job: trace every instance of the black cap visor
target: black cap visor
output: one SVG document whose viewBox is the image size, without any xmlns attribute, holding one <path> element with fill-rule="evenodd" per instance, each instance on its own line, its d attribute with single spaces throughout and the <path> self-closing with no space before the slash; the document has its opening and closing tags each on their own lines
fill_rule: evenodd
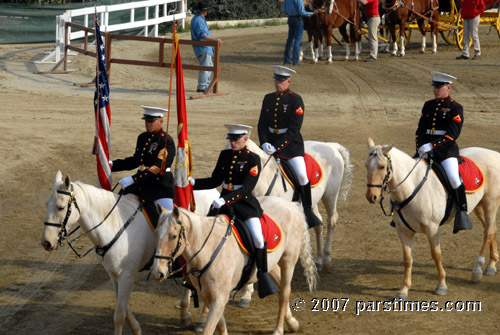
<svg viewBox="0 0 500 335">
<path fill-rule="evenodd" d="M 243 133 L 241 134 L 227 134 L 226 139 L 231 140 L 237 140 L 244 136 L 245 134 Z"/>
</svg>

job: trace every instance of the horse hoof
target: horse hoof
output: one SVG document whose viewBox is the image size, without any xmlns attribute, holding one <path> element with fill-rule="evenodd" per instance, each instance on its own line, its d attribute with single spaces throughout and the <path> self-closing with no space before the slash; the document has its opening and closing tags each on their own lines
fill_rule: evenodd
<svg viewBox="0 0 500 335">
<path fill-rule="evenodd" d="M 433 293 L 436 295 L 441 296 L 443 296 L 447 294 L 447 288 L 445 287 L 437 286 L 437 287 Z"/>
<path fill-rule="evenodd" d="M 299 323 L 297 319 L 293 317 L 291 319 L 286 321 L 289 331 L 293 333 L 297 333 L 299 330 Z"/>
<path fill-rule="evenodd" d="M 327 271 L 331 269 L 332 265 L 332 262 L 330 261 L 325 263 L 324 263 L 321 268 L 323 271 Z"/>
<path fill-rule="evenodd" d="M 330 60 L 326 62 L 328 63 L 326 64 L 332 64 L 334 62 Z"/>
<path fill-rule="evenodd" d="M 402 53 L 401 52 L 400 57 L 404 57 L 406 55 Z"/>
<path fill-rule="evenodd" d="M 398 293 L 395 298 L 397 300 L 406 301 L 408 297 L 406 294 Z"/>
<path fill-rule="evenodd" d="M 497 270 L 495 268 L 491 267 L 486 267 L 483 273 L 483 274 L 487 276 L 491 276 L 495 275 L 495 274 Z"/>
<path fill-rule="evenodd" d="M 471 281 L 474 283 L 479 283 L 482 279 L 483 274 L 480 272 L 473 272 L 471 277 Z"/>
<path fill-rule="evenodd" d="M 434 50 L 433 49 L 432 54 L 436 54 L 438 52 Z"/>
<path fill-rule="evenodd" d="M 391 57 L 395 57 L 398 55 L 396 53 L 392 53 L 391 56 Z"/>
<path fill-rule="evenodd" d="M 197 333 L 202 333 L 204 330 L 205 325 L 201 323 L 196 323 L 193 330 Z"/>
<path fill-rule="evenodd" d="M 180 327 L 185 329 L 190 327 L 192 324 L 192 317 L 190 316 L 186 318 L 180 320 Z"/>
<path fill-rule="evenodd" d="M 238 302 L 238 307 L 242 308 L 246 308 L 250 307 L 251 301 L 251 299 L 240 299 L 239 304 Z"/>
<path fill-rule="evenodd" d="M 425 54 L 425 51 L 424 50 L 420 50 L 419 54 L 420 53 L 421 54 Z"/>
</svg>

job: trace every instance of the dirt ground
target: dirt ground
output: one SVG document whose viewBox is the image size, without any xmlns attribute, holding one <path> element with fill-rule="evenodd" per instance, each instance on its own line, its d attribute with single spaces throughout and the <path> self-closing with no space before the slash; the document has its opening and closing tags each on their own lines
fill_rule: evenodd
<svg viewBox="0 0 500 335">
<path fill-rule="evenodd" d="M 481 311 L 366 311 L 356 314 L 356 304 L 392 300 L 403 281 L 402 251 L 398 237 L 378 206 L 369 205 L 365 198 L 366 171 L 364 167 L 367 137 L 373 137 L 378 144 L 392 144 L 409 153 L 414 153 L 414 133 L 424 101 L 433 98 L 429 71 L 442 71 L 458 76 L 451 95 L 465 107 L 465 125 L 458 143 L 461 147 L 478 146 L 500 151 L 498 131 L 500 124 L 500 40 L 495 30 L 488 34 L 489 27 L 480 26 L 482 57 L 477 61 L 455 61 L 459 49 L 448 45 L 439 37 L 438 54 L 419 54 L 420 40 L 415 30 L 404 58 L 381 54 L 375 63 L 343 61 L 343 49 L 335 47 L 333 65 L 305 63 L 292 78 L 292 89 L 301 94 L 307 107 L 302 132 L 305 139 L 338 142 L 349 149 L 354 169 L 353 184 L 347 202 L 339 202 L 339 219 L 333 243 L 333 268 L 321 273 L 317 292 L 309 292 L 299 266 L 293 280 L 291 299 L 302 298 L 306 303 L 306 310 L 293 312 L 300 322 L 300 334 L 408 334 L 439 333 L 443 334 L 500 333 L 500 276 L 485 277 L 479 285 L 470 283 L 471 271 L 482 241 L 482 229 L 477 218 L 473 216 L 474 230 L 452 235 L 450 224 L 441 228 L 443 263 L 447 272 L 448 296 L 440 297 L 431 294 L 437 284 L 436 272 L 425 236 L 416 236 L 413 284 L 408 300 L 422 302 L 436 302 L 443 308 L 448 300 L 458 309 L 468 301 L 481 302 Z M 66 75 L 34 75 L 33 71 L 50 69 L 51 64 L 32 64 L 53 48 L 53 44 L 0 45 L 0 158 L 0 213 L 1 217 L 0 252 L 0 329 L 3 334 L 109 334 L 113 332 L 114 293 L 105 271 L 92 255 L 78 260 L 67 246 L 49 254 L 39 244 L 45 216 L 45 206 L 57 169 L 88 184 L 96 184 L 95 158 L 91 154 L 94 133 L 93 88 L 81 88 L 72 84 L 89 82 L 95 74 L 95 59 L 84 55 L 71 56 L 69 68 L 76 71 Z M 190 139 L 193 145 L 194 177 L 208 176 L 225 142 L 223 122 L 236 122 L 256 126 L 263 96 L 273 90 L 271 64 L 281 64 L 287 26 L 216 30 L 213 35 L 222 38 L 220 90 L 228 95 L 187 101 Z M 167 107 L 170 70 L 113 64 L 111 71 L 112 158 L 125 157 L 133 152 L 137 134 L 143 130 L 140 104 Z M 180 329 L 178 303 L 180 288 L 173 281 L 158 283 L 139 273 L 130 305 L 145 334 L 193 334 L 191 330 Z M 250 309 L 239 309 L 233 301 L 226 308 L 225 316 L 230 334 L 270 334 L 274 328 L 278 296 L 260 300 L 255 296 Z M 124 42 L 113 45 L 113 56 L 153 60 L 157 58 L 157 46 Z M 313 298 L 341 303 L 340 310 L 313 311 Z M 197 72 L 185 70 L 186 95 L 195 95 Z M 183 47 L 182 54 L 184 64 L 195 64 L 191 47 Z M 169 131 L 175 134 L 176 116 L 172 114 Z M 368 44 L 365 38 L 362 58 L 368 57 Z M 86 239 L 79 245 L 82 252 L 91 245 Z M 116 173 L 114 183 L 127 173 Z M 349 300 L 342 311 L 343 299 Z M 175 98 L 170 109 L 175 111 Z M 124 334 L 131 334 L 125 325 Z M 258 140 L 254 131 L 251 139 Z"/>
</svg>

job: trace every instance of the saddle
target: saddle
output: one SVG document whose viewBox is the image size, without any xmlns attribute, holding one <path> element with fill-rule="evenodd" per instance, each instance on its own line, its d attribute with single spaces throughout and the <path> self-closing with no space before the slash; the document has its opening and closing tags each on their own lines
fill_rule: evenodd
<svg viewBox="0 0 500 335">
<path fill-rule="evenodd" d="M 321 167 L 315 158 L 309 154 L 305 153 L 304 158 L 306 166 L 307 176 L 311 184 L 312 189 L 321 183 L 323 176 L 323 172 Z M 296 201 L 299 199 L 298 186 L 297 178 L 291 165 L 287 160 L 281 160 L 280 168 L 284 176 L 294 189 L 295 190 L 292 201 Z"/>
<path fill-rule="evenodd" d="M 255 254 L 255 249 L 252 236 L 245 223 L 240 218 L 235 218 L 233 228 L 232 226 L 232 231 L 241 249 L 250 256 L 248 261 L 243 269 L 241 278 L 236 286 L 233 290 L 238 291 L 249 281 L 254 269 L 256 260 Z M 260 220 L 264 238 L 267 243 L 267 249 L 268 253 L 272 252 L 280 246 L 282 239 L 282 232 L 280 227 L 274 220 L 264 213 Z M 226 217 L 227 222 L 231 221 Z"/>
<path fill-rule="evenodd" d="M 466 193 L 474 193 L 480 190 L 484 186 L 485 178 L 483 173 L 476 163 L 470 159 L 464 156 L 460 156 L 459 165 L 459 173 L 463 182 L 465 187 Z M 437 176 L 448 193 L 451 193 L 452 189 L 445 171 L 441 165 L 434 162 L 432 166 L 433 170 Z"/>
</svg>

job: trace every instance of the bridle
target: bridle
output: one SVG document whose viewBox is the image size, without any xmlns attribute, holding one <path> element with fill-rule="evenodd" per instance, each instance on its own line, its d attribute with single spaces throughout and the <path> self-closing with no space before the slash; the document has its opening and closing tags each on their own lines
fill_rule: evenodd
<svg viewBox="0 0 500 335">
<path fill-rule="evenodd" d="M 106 253 L 119 238 L 133 220 L 138 212 L 142 209 L 144 203 L 142 200 L 135 211 L 116 234 L 112 240 L 103 247 L 95 246 L 91 248 L 82 255 L 73 247 L 72 243 L 101 226 L 111 214 L 118 204 L 123 195 L 122 191 L 119 192 L 119 196 L 114 205 L 101 222 L 84 233 L 69 241 L 69 237 L 81 227 L 77 226 L 72 232 L 68 233 L 66 226 L 72 211 L 72 204 L 74 204 L 80 215 L 81 214 L 80 209 L 76 201 L 73 184 L 70 184 L 71 192 L 57 190 L 57 193 L 69 196 L 66 215 L 62 223 L 58 223 L 44 222 L 44 225 L 61 228 L 58 235 L 58 242 L 61 247 L 64 245 L 65 240 L 68 244 L 68 245 L 79 258 L 82 258 L 89 254 L 94 249 L 99 256 L 103 257 Z M 112 191 L 115 189 L 118 184 L 116 184 Z"/>
<path fill-rule="evenodd" d="M 64 219 L 62 223 L 58 223 L 44 222 L 44 225 L 56 227 L 61 229 L 58 235 L 58 242 L 60 246 L 63 246 L 63 239 L 68 241 L 68 237 L 76 231 L 79 227 L 75 228 L 72 232 L 68 234 L 66 227 L 72 212 L 72 207 L 73 203 L 80 215 L 80 209 L 76 201 L 74 191 L 73 184 L 71 184 L 71 190 L 70 192 L 59 190 L 57 190 L 57 193 L 69 196 L 66 214 Z"/>
<path fill-rule="evenodd" d="M 174 277 L 178 273 L 182 271 L 201 251 L 204 247 L 209 239 L 214 228 L 217 217 L 215 215 L 210 231 L 202 245 L 198 251 L 178 269 L 171 271 L 173 263 L 176 257 L 175 257 L 181 247 L 182 240 L 186 240 L 185 233 L 185 226 L 183 221 L 176 220 L 175 222 L 181 226 L 177 239 L 177 245 L 169 256 L 158 255 L 154 255 L 154 258 L 159 259 L 163 259 L 167 260 L 167 267 L 169 272 L 167 277 Z M 208 269 L 218 255 L 221 249 L 231 232 L 234 224 L 235 217 L 234 213 L 231 213 L 231 220 L 224 236 L 219 243 L 216 249 L 207 264 L 201 269 L 191 268 L 188 273 L 184 276 L 183 281 L 185 283 L 188 276 L 192 274 L 194 276 L 198 278 L 199 287 L 201 288 L 201 282 L 200 278 Z"/>
<path fill-rule="evenodd" d="M 388 189 L 388 184 L 393 174 L 393 170 L 392 163 L 390 155 L 384 153 L 383 156 L 387 159 L 386 174 L 383 180 L 382 184 L 367 184 L 367 187 L 377 188 L 381 188 L 380 205 L 383 212 L 385 216 L 392 216 L 395 209 L 402 218 L 400 210 L 408 204 L 416 195 L 420 190 L 428 178 L 428 174 L 433 164 L 433 160 L 431 158 L 427 168 L 424 177 L 414 190 L 410 196 L 402 202 L 398 202 L 390 200 L 391 205 L 391 209 L 388 215 L 383 205 L 383 200 L 385 199 L 384 194 L 390 194 L 396 191 L 400 185 L 404 183 L 408 178 L 422 159 L 421 157 L 417 160 L 412 168 L 403 180 L 396 185 L 393 189 Z M 407 225 L 409 229 L 413 231 L 413 229 L 408 225 L 404 219 L 401 220 Z"/>
</svg>

